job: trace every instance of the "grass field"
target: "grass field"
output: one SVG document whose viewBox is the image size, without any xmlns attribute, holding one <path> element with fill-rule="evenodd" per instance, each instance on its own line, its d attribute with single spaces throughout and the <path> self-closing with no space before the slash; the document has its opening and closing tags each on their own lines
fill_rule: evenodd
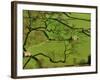
<svg viewBox="0 0 100 80">
<path fill-rule="evenodd" d="M 23 45 L 26 50 L 25 51 L 30 53 L 32 55 L 30 56 L 23 56 L 23 63 L 24 69 L 28 69 L 43 68 L 52 68 L 61 67 L 78 66 L 83 66 L 90 65 L 89 58 L 91 54 L 90 49 L 91 36 L 90 35 L 90 25 L 91 19 L 90 21 L 91 15 L 88 13 L 77 13 L 69 12 L 71 13 L 53 12 L 46 12 L 32 11 L 24 10 L 23 13 L 23 21 L 24 29 L 23 36 L 24 34 L 23 43 L 24 41 Z"/>
</svg>

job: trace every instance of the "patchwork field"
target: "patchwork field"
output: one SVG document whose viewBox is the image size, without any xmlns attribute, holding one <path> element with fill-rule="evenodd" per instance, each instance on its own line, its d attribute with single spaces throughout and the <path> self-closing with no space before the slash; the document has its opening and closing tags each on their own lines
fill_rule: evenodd
<svg viewBox="0 0 100 80">
<path fill-rule="evenodd" d="M 23 34 L 24 35 L 23 40 L 23 53 L 30 53 L 30 55 L 28 56 L 23 56 L 23 68 L 26 69 L 46 68 L 48 68 L 64 67 L 75 66 L 88 66 L 91 64 L 90 57 L 91 59 L 90 49 L 91 37 L 90 32 L 91 26 L 90 28 L 91 18 L 91 14 L 87 13 L 83 13 L 67 12 L 53 12 L 35 11 L 23 10 L 23 25 L 24 29 Z"/>
</svg>

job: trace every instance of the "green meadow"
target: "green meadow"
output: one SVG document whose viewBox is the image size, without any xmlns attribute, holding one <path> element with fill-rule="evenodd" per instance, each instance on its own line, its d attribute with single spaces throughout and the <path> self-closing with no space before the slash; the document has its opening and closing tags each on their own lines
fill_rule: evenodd
<svg viewBox="0 0 100 80">
<path fill-rule="evenodd" d="M 87 13 L 68 12 L 53 12 L 39 11 L 35 11 L 23 10 L 23 48 L 23 52 L 27 52 L 31 54 L 30 56 L 23 56 L 23 68 L 26 69 L 46 68 L 52 68 L 63 67 L 82 66 L 89 66 L 91 63 L 90 57 L 91 57 L 90 51 L 91 41 L 91 37 L 90 33 L 91 25 L 90 27 L 91 21 L 91 14 Z"/>
</svg>

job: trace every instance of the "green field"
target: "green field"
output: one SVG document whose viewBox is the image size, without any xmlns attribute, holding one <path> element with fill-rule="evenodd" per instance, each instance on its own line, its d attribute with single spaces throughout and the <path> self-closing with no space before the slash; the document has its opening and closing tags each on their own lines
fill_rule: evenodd
<svg viewBox="0 0 100 80">
<path fill-rule="evenodd" d="M 89 66 L 91 63 L 90 59 L 91 55 L 90 49 L 91 37 L 90 32 L 91 26 L 90 28 L 91 20 L 91 14 L 87 13 L 83 13 L 67 12 L 53 12 L 35 11 L 23 10 L 23 29 L 24 27 L 23 33 L 24 37 L 23 38 L 23 52 L 29 53 L 32 55 L 28 56 L 23 56 L 23 68 L 26 69 L 46 68 L 48 68 L 64 67 L 77 66 Z"/>
</svg>

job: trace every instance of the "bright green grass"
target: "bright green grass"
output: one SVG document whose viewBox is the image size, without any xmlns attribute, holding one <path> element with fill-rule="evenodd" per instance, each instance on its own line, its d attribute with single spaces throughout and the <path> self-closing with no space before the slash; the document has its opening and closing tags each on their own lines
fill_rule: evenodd
<svg viewBox="0 0 100 80">
<path fill-rule="evenodd" d="M 52 58 L 56 61 L 59 60 L 63 60 L 64 56 L 64 53 L 63 53 L 65 49 L 64 42 L 65 41 L 45 41 L 47 42 L 43 42 L 37 45 L 33 45 L 33 46 L 28 48 L 28 51 L 32 53 L 32 55 L 39 54 L 37 53 L 42 53 L 46 55 L 51 57 Z M 59 55 L 59 56 L 58 57 L 58 55 Z"/>
</svg>

